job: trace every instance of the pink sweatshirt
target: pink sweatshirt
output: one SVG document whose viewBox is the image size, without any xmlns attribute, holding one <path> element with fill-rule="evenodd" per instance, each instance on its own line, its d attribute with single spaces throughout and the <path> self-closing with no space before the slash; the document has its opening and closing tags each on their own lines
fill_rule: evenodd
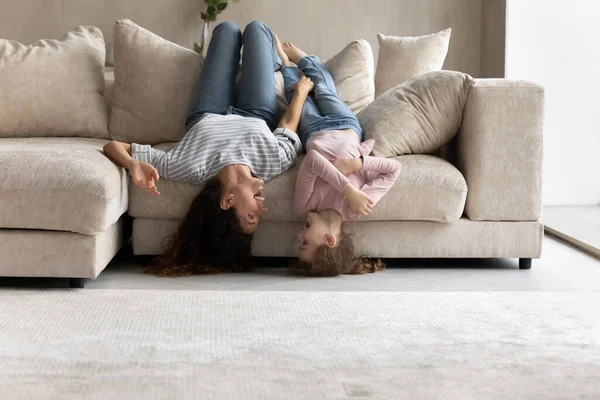
<svg viewBox="0 0 600 400">
<path fill-rule="evenodd" d="M 294 199 L 294 212 L 298 215 L 303 215 L 311 211 L 319 211 L 325 209 L 334 209 L 340 213 L 345 220 L 357 219 L 360 215 L 352 210 L 343 194 L 344 187 L 349 183 L 363 191 L 376 203 L 386 194 L 396 181 L 401 169 L 400 161 L 386 158 L 369 156 L 374 144 L 372 139 L 361 143 L 357 134 L 352 129 L 343 131 L 329 131 L 317 134 L 308 140 L 307 147 L 307 152 L 297 177 Z M 331 161 L 339 159 L 357 158 L 363 156 L 363 166 L 361 170 L 345 176 L 334 167 Z"/>
</svg>

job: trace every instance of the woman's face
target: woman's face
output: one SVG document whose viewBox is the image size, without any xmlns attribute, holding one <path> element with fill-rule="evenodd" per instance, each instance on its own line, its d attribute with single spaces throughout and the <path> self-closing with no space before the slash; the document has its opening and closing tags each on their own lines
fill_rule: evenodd
<svg viewBox="0 0 600 400">
<path fill-rule="evenodd" d="M 264 181 L 254 178 L 247 184 L 243 185 L 239 185 L 233 190 L 234 198 L 232 205 L 235 210 L 243 230 L 246 233 L 253 233 L 258 225 L 260 218 L 267 210 L 267 208 L 264 204 L 265 200 L 263 196 L 264 185 Z"/>
<path fill-rule="evenodd" d="M 317 213 L 313 212 L 309 212 L 305 218 L 305 226 L 297 233 L 298 249 L 298 257 L 302 262 L 312 263 L 317 249 L 324 245 L 327 245 L 327 236 L 329 233 L 329 228 L 325 220 Z"/>
</svg>

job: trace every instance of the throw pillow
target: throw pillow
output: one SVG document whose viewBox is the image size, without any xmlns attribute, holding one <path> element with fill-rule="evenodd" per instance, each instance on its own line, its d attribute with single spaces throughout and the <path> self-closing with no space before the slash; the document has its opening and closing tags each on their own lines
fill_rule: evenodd
<svg viewBox="0 0 600 400">
<path fill-rule="evenodd" d="M 379 50 L 379 56 L 375 80 L 375 96 L 377 97 L 401 83 L 415 76 L 423 73 L 441 70 L 447 54 L 452 30 L 448 28 L 437 33 L 418 37 L 397 37 L 378 34 Z"/>
<path fill-rule="evenodd" d="M 361 39 L 350 43 L 342 50 L 331 58 L 323 62 L 333 78 L 337 91 L 339 95 L 353 112 L 357 113 L 373 101 L 375 93 L 374 80 L 374 62 L 372 50 L 370 44 L 365 40 Z M 287 108 L 287 102 L 285 96 L 284 83 L 282 74 L 277 71 L 275 79 L 279 113 L 283 114 Z"/>
<path fill-rule="evenodd" d="M 58 40 L 49 39 L 38 41 L 31 45 L 24 45 L 18 42 L 0 39 L 0 137 L 82 137 L 108 139 L 108 118 L 107 107 L 103 97 L 105 86 L 104 78 L 105 46 L 102 32 L 97 28 L 89 26 L 80 26 Z"/>
<path fill-rule="evenodd" d="M 114 49 L 114 69 L 115 79 L 112 111 L 110 119 L 110 134 L 112 139 L 127 142 L 150 144 L 179 141 L 186 134 L 185 123 L 202 64 L 202 57 L 193 51 L 166 40 L 126 19 L 115 22 L 113 35 Z"/>
<path fill-rule="evenodd" d="M 388 157 L 406 154 L 428 153 L 434 151 L 451 140 L 456 134 L 461 125 L 463 112 L 469 89 L 474 81 L 468 74 L 451 71 L 438 71 L 419 75 L 388 91 L 376 99 L 358 114 L 358 118 L 367 139 L 374 139 L 375 143 L 372 154 L 376 156 Z"/>
</svg>

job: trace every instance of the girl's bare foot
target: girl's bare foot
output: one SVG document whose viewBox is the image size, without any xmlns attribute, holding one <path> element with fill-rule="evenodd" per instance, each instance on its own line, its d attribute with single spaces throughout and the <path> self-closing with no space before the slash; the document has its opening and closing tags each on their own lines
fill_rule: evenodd
<svg viewBox="0 0 600 400">
<path fill-rule="evenodd" d="M 298 64 L 299 60 L 303 57 L 307 56 L 307 54 L 303 51 L 290 42 L 285 42 L 281 45 L 284 51 L 287 55 L 289 59 L 290 60 L 296 64 Z"/>
<path fill-rule="evenodd" d="M 278 37 L 275 33 L 273 33 L 274 41 L 275 48 L 278 54 L 278 55 L 282 62 L 282 66 L 288 66 L 292 65 L 287 55 L 283 49 L 282 47 L 282 43 L 280 41 Z"/>
</svg>

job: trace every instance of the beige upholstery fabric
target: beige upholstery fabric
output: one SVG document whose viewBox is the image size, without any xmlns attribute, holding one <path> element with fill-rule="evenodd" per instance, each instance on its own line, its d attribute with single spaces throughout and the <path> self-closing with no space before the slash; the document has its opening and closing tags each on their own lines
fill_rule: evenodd
<svg viewBox="0 0 600 400">
<path fill-rule="evenodd" d="M 441 70 L 443 66 L 448 50 L 451 34 L 451 29 L 446 29 L 437 33 L 418 37 L 397 37 L 378 34 L 379 50 L 379 56 L 375 79 L 376 97 L 380 96 L 388 90 L 413 77 L 423 73 Z"/>
<path fill-rule="evenodd" d="M 455 221 L 462 216 L 467 192 L 467 186 L 461 173 L 448 162 L 433 156 L 422 155 L 396 157 L 403 165 L 402 171 L 395 185 L 385 197 L 378 203 L 373 212 L 361 220 L 423 220 L 445 222 Z M 130 182 L 130 199 L 129 214 L 135 217 L 167 219 L 183 219 L 199 188 L 195 186 L 162 179 L 157 185 L 161 195 L 157 196 L 146 193 Z M 299 221 L 303 219 L 294 215 L 292 206 L 296 177 L 304 157 L 299 157 L 294 167 L 289 171 L 267 182 L 265 188 L 266 203 L 269 210 L 263 215 L 262 220 L 283 221 Z"/>
<path fill-rule="evenodd" d="M 357 252 L 373 257 L 394 258 L 450 258 L 454 257 L 475 258 L 537 258 L 541 255 L 543 235 L 543 225 L 538 222 L 476 222 L 463 218 L 449 224 L 421 221 L 360 221 L 347 223 L 347 230 L 356 232 L 355 241 Z M 254 236 L 252 253 L 256 256 L 285 257 L 295 257 L 297 253 L 296 233 L 303 224 L 298 222 L 284 222 L 262 221 Z M 160 254 L 164 252 L 163 239 L 176 232 L 179 225 L 178 220 L 136 219 L 133 226 L 133 245 L 135 254 Z"/>
<path fill-rule="evenodd" d="M 129 195 L 130 199 L 129 210 L 128 214 L 134 217 L 153 218 L 183 218 L 186 214 L 193 200 L 200 190 L 198 186 L 180 182 L 164 179 L 160 179 L 157 183 L 157 187 L 161 194 L 158 196 L 147 193 L 135 185 L 129 178 Z"/>
<path fill-rule="evenodd" d="M 163 39 L 128 20 L 121 20 L 116 22 L 114 29 L 114 62 L 115 82 L 112 113 L 110 120 L 110 135 L 113 140 L 151 144 L 180 140 L 185 134 L 185 120 L 189 110 L 189 106 L 199 75 L 203 60 L 197 53 Z"/>
<path fill-rule="evenodd" d="M 469 75 L 451 71 L 438 71 L 417 76 L 390 90 L 370 104 L 357 115 L 365 134 L 365 138 L 376 140 L 372 155 L 388 157 L 396 155 L 432 152 L 450 141 L 460 128 L 464 106 L 469 88 L 473 84 L 473 80 Z"/>
<path fill-rule="evenodd" d="M 43 137 L 48 136 L 108 138 L 108 114 L 103 98 L 105 84 L 103 74 L 105 50 L 102 32 L 98 28 L 81 26 L 69 33 L 59 40 L 41 40 L 29 46 L 13 41 L 0 39 L 0 137 Z"/>
<path fill-rule="evenodd" d="M 541 196 L 543 145 L 544 93 L 543 87 L 527 82 L 492 79 L 490 80 L 479 80 L 472 86 L 468 96 L 462 126 L 457 136 L 458 166 L 465 176 L 469 190 L 466 203 L 466 213 L 472 220 L 499 220 L 508 221 L 539 220 L 541 216 Z"/>
<path fill-rule="evenodd" d="M 54 231 L 30 230 L 13 230 L 0 229 L 0 276 L 31 277 L 51 277 L 94 278 L 98 276 L 122 246 L 123 240 L 122 233 L 124 224 L 120 220 L 96 235 L 83 235 L 75 233 Z"/>
<path fill-rule="evenodd" d="M 102 232 L 115 223 L 126 210 L 128 205 L 127 174 L 125 170 L 116 166 L 101 152 L 106 140 L 78 138 L 23 138 L 21 139 L 0 139 L 0 228 L 37 229 L 68 231 L 91 235 Z"/>
<path fill-rule="evenodd" d="M 105 90 L 104 97 L 107 107 L 110 116 L 112 109 L 112 101 L 114 93 L 114 71 L 112 67 L 108 67 L 104 72 L 105 84 Z"/>
<path fill-rule="evenodd" d="M 182 220 L 166 219 L 157 219 L 135 218 L 133 222 L 132 241 L 133 251 L 135 255 L 162 255 L 166 251 L 169 238 L 176 232 Z"/>
<path fill-rule="evenodd" d="M 467 195 L 467 185 L 464 178 L 457 168 L 448 162 L 437 157 L 426 155 L 406 155 L 408 156 L 393 157 L 402 163 L 402 170 L 394 186 L 378 204 L 370 215 L 361 219 L 361 221 L 377 221 L 418 220 L 444 222 L 452 222 L 457 220 L 462 216 Z"/>
<path fill-rule="evenodd" d="M 363 109 L 368 104 L 373 101 L 375 95 L 374 78 L 374 61 L 372 49 L 369 43 L 366 40 L 362 39 L 349 44 L 340 52 L 323 63 L 331 74 L 335 84 L 338 94 L 355 114 Z"/>
</svg>

